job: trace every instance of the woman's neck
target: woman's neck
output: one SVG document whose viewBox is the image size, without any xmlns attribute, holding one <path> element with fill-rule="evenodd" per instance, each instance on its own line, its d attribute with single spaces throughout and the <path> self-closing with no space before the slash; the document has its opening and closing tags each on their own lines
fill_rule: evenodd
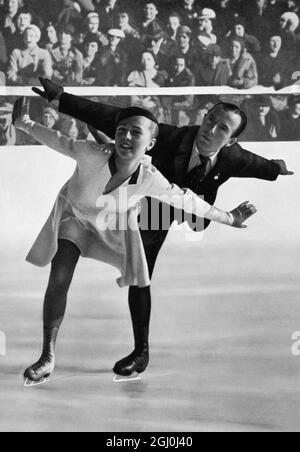
<svg viewBox="0 0 300 452">
<path fill-rule="evenodd" d="M 138 168 L 141 162 L 141 159 L 139 158 L 134 159 L 130 160 L 124 160 L 120 158 L 120 157 L 116 155 L 115 159 L 115 163 L 117 171 L 117 172 L 125 177 L 129 177 L 130 175 L 135 173 L 135 172 Z"/>
</svg>

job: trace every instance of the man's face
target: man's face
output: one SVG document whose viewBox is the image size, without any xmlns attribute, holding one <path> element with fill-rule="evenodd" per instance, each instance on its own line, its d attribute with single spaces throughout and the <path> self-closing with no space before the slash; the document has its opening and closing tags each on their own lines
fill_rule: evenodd
<svg viewBox="0 0 300 452">
<path fill-rule="evenodd" d="M 159 51 L 164 40 L 163 36 L 162 38 L 158 39 L 155 38 L 150 40 L 150 45 L 149 49 L 155 51 Z"/>
<path fill-rule="evenodd" d="M 275 36 L 270 39 L 270 47 L 272 52 L 279 52 L 281 48 L 282 44 L 282 40 L 280 36 Z"/>
<path fill-rule="evenodd" d="M 92 33 L 96 33 L 98 32 L 100 23 L 99 18 L 95 17 L 91 17 L 88 22 L 88 28 L 91 34 Z"/>
<path fill-rule="evenodd" d="M 154 20 L 158 14 L 158 11 L 156 7 L 153 3 L 147 3 L 144 8 L 145 16 L 146 20 Z"/>
<path fill-rule="evenodd" d="M 245 33 L 245 29 L 243 25 L 239 24 L 238 23 L 235 27 L 235 30 L 236 36 L 240 37 L 244 37 Z"/>
<path fill-rule="evenodd" d="M 203 17 L 198 20 L 199 28 L 200 31 L 212 31 L 212 29 L 213 29 L 211 20 L 208 18 Z"/>
<path fill-rule="evenodd" d="M 221 105 L 216 107 L 206 115 L 198 133 L 197 140 L 197 146 L 203 156 L 208 157 L 215 155 L 225 146 L 232 144 L 233 140 L 232 137 L 235 133 L 241 124 L 241 118 L 237 113 L 225 111 Z"/>
<path fill-rule="evenodd" d="M 25 31 L 24 36 L 24 40 L 25 44 L 28 48 L 32 48 L 36 46 L 38 42 L 38 40 L 37 33 L 33 30 L 29 29 Z"/>
<path fill-rule="evenodd" d="M 177 38 L 178 44 L 180 49 L 183 49 L 187 47 L 190 43 L 190 38 L 187 34 L 183 33 L 181 33 Z"/>
<path fill-rule="evenodd" d="M 144 117 L 138 116 L 126 119 L 120 122 L 117 128 L 115 139 L 116 143 L 116 152 L 119 157 L 124 160 L 130 160 L 139 158 L 141 159 L 147 151 L 153 147 L 156 141 L 152 136 L 152 121 Z"/>
<path fill-rule="evenodd" d="M 172 30 L 176 31 L 179 27 L 180 26 L 180 22 L 179 17 L 175 16 L 170 16 L 168 22 L 169 22 L 169 26 Z"/>
<path fill-rule="evenodd" d="M 9 0 L 8 3 L 8 10 L 10 15 L 14 16 L 17 12 L 19 8 L 19 0 Z"/>
<path fill-rule="evenodd" d="M 184 71 L 186 66 L 185 61 L 185 59 L 183 58 L 177 58 L 175 64 L 175 71 L 178 75 L 179 74 Z"/>
<path fill-rule="evenodd" d="M 30 14 L 20 14 L 17 20 L 17 26 L 20 33 L 23 33 L 28 26 L 31 25 L 32 18 Z"/>
</svg>

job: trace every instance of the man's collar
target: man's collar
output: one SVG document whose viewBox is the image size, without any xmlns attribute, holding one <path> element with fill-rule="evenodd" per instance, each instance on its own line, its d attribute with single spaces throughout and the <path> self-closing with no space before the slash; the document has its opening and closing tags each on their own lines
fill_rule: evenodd
<svg viewBox="0 0 300 452">
<path fill-rule="evenodd" d="M 198 154 L 201 161 L 201 152 L 200 152 L 198 147 L 197 145 L 197 141 L 195 138 L 193 149 L 193 154 Z M 218 156 L 219 153 L 216 153 L 216 154 L 208 158 L 211 160 L 212 165 L 214 165 L 216 163 Z"/>
</svg>

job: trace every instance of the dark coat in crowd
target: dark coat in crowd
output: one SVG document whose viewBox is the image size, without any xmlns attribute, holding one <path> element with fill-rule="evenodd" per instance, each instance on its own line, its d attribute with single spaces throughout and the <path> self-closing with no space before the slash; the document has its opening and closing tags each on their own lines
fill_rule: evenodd
<svg viewBox="0 0 300 452">
<path fill-rule="evenodd" d="M 100 49 L 99 54 L 97 60 L 97 78 L 96 85 L 101 86 L 125 86 L 125 78 L 127 74 L 128 60 L 127 55 L 124 51 L 120 45 L 114 53 L 110 47 L 111 46 L 105 46 Z"/>
<path fill-rule="evenodd" d="M 280 116 L 281 126 L 281 131 L 279 136 L 280 140 L 287 141 L 300 141 L 300 117 L 294 117 L 292 114 L 291 110 L 287 110 L 289 111 L 285 111 L 281 112 Z"/>
<path fill-rule="evenodd" d="M 292 62 L 290 62 L 289 56 L 280 50 L 278 57 L 274 58 L 269 54 L 263 54 L 260 59 L 258 65 L 259 80 L 259 84 L 268 87 L 275 87 L 276 89 L 280 89 L 292 83 L 292 74 L 294 70 Z M 279 76 L 280 80 L 275 80 Z"/>
<path fill-rule="evenodd" d="M 5 42 L 5 40 L 2 33 L 0 31 L 0 70 L 4 70 L 7 64 L 8 60 L 7 50 Z"/>
<path fill-rule="evenodd" d="M 228 59 L 221 59 L 215 70 L 204 60 L 198 64 L 196 72 L 197 81 L 197 85 L 202 86 L 227 86 L 229 81 L 232 74 L 230 64 Z"/>
</svg>

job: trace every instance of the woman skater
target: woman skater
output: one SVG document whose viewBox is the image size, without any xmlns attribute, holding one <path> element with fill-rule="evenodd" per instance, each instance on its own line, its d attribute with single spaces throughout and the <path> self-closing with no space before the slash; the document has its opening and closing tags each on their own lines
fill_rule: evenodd
<svg viewBox="0 0 300 452">
<path fill-rule="evenodd" d="M 89 141 L 78 141 L 66 138 L 58 132 L 47 128 L 30 120 L 29 113 L 29 103 L 25 98 L 21 98 L 14 104 L 13 121 L 15 127 L 31 135 L 37 141 L 77 161 L 75 173 L 60 192 L 51 215 L 26 259 L 37 266 L 45 266 L 51 263 L 50 278 L 44 301 L 44 338 L 42 354 L 38 362 L 28 368 L 24 374 L 27 384 L 39 384 L 47 380 L 54 371 L 55 363 L 55 346 L 57 335 L 65 313 L 68 293 L 79 257 L 89 257 L 112 265 L 119 269 L 121 274 L 118 283 L 121 287 L 133 285 L 149 289 L 150 281 L 148 268 L 138 226 L 139 201 L 147 196 L 162 199 L 166 203 L 201 217 L 238 228 L 243 228 L 243 222 L 257 211 L 253 206 L 246 202 L 229 214 L 208 204 L 189 190 L 183 190 L 169 183 L 151 163 L 151 159 L 144 154 L 155 146 L 158 130 L 157 119 L 148 111 L 132 107 L 121 112 L 117 119 L 117 129 L 114 146 L 110 149 Z M 141 353 L 137 373 L 141 373 L 146 369 L 149 357 L 146 349 Z M 143 328 L 138 334 L 141 347 L 145 338 Z"/>
</svg>

